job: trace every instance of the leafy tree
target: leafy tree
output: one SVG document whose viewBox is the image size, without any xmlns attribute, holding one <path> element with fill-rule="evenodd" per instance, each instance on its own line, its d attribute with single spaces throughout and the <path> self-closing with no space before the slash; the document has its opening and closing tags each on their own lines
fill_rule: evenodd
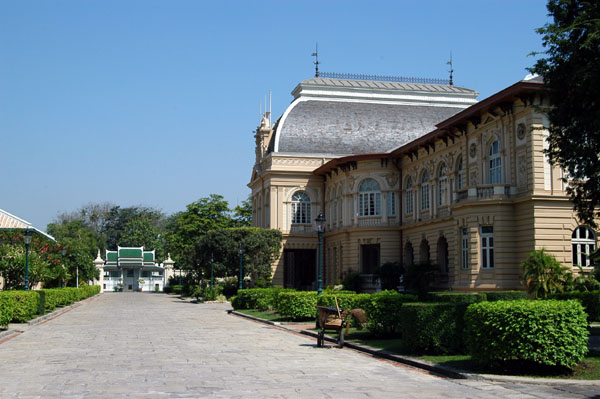
<svg viewBox="0 0 600 399">
<path fill-rule="evenodd" d="M 4 279 L 5 289 L 24 289 L 26 263 L 26 250 L 23 238 L 23 232 L 5 232 L 1 232 L 0 245 L 0 274 Z M 30 289 L 46 278 L 48 271 L 49 261 L 44 248 L 47 248 L 47 239 L 34 235 L 30 246 L 28 263 L 29 267 L 28 280 Z"/>
<path fill-rule="evenodd" d="M 167 247 L 176 263 L 188 268 L 196 268 L 203 261 L 202 257 L 198 259 L 196 249 L 198 242 L 208 231 L 232 227 L 234 224 L 230 215 L 228 204 L 221 195 L 212 194 L 208 197 L 204 197 L 186 206 L 186 210 L 175 214 L 167 225 Z"/>
<path fill-rule="evenodd" d="M 521 279 L 526 286 L 529 293 L 536 298 L 545 298 L 558 292 L 563 292 L 565 288 L 573 285 L 573 276 L 568 267 L 562 265 L 553 255 L 549 254 L 543 248 L 531 252 L 526 260 L 521 263 L 523 271 Z"/>
<path fill-rule="evenodd" d="M 214 268 L 215 276 L 222 277 L 239 276 L 239 268 L 240 260 L 238 250 L 241 242 L 243 251 L 243 274 L 250 277 L 253 285 L 267 285 L 271 278 L 271 264 L 279 254 L 281 247 L 282 233 L 278 230 L 250 227 L 246 228 L 234 228 L 213 230 L 206 233 L 198 242 L 195 251 L 197 262 L 197 266 L 200 270 L 199 275 L 208 276 L 210 272 L 210 260 L 212 255 L 214 262 Z"/>
<path fill-rule="evenodd" d="M 434 280 L 435 276 L 439 269 L 439 266 L 429 261 L 421 261 L 423 262 L 414 263 L 405 267 L 404 276 L 404 284 L 407 290 L 412 292 L 416 292 L 420 299 L 424 299 L 429 289 L 430 285 Z"/>
<path fill-rule="evenodd" d="M 160 211 L 154 208 L 139 206 L 135 206 L 123 208 L 119 206 L 115 206 L 109 211 L 104 228 L 102 232 L 106 239 L 106 246 L 110 249 L 116 249 L 117 246 L 131 246 L 127 243 L 133 238 L 131 234 L 131 225 L 128 234 L 123 237 L 130 223 L 134 224 L 139 223 L 144 224 L 149 222 L 157 231 L 162 232 L 166 221 L 164 214 Z M 133 222 L 140 219 L 145 219 L 141 222 Z M 140 239 L 139 236 L 134 239 Z M 146 249 L 155 249 L 149 247 Z"/>
<path fill-rule="evenodd" d="M 152 220 L 148 215 L 142 214 L 128 221 L 120 238 L 120 245 L 138 247 L 142 246 L 146 249 L 152 250 L 156 250 L 156 257 L 161 259 L 165 256 L 160 230 L 154 225 Z"/>
<path fill-rule="evenodd" d="M 543 37 L 543 44 L 546 57 L 538 60 L 530 70 L 541 75 L 544 80 L 551 106 L 547 112 L 550 124 L 548 141 L 549 145 L 547 152 L 551 161 L 567 171 L 569 182 L 567 192 L 580 219 L 595 228 L 594 216 L 600 216 L 597 210 L 600 205 L 600 159 L 598 151 L 600 147 L 600 108 L 597 95 L 600 91 L 600 3 L 596 1 L 576 0 L 550 0 L 547 5 L 549 13 L 554 21 L 537 30 Z"/>
<path fill-rule="evenodd" d="M 75 286 L 78 273 L 80 282 L 94 279 L 99 277 L 98 271 L 93 264 L 98 249 L 102 249 L 104 238 L 90 228 L 86 226 L 82 220 L 73 220 L 64 224 L 52 223 L 48 225 L 47 231 L 56 238 L 60 246 L 55 252 L 57 256 L 60 256 L 61 269 L 65 270 L 59 270 L 57 265 L 49 275 L 48 283 L 55 286 L 64 280 L 65 284 L 69 286 Z M 62 254 L 63 247 L 66 251 L 64 258 Z"/>
<path fill-rule="evenodd" d="M 246 200 L 242 201 L 241 205 L 236 206 L 234 209 L 234 214 L 233 218 L 236 227 L 250 227 L 252 224 L 252 200 L 250 196 Z"/>
</svg>

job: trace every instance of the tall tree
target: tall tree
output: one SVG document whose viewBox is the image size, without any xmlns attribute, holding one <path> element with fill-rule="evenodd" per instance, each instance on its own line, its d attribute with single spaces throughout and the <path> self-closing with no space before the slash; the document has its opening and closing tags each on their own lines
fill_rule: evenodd
<svg viewBox="0 0 600 399">
<path fill-rule="evenodd" d="M 233 217 L 235 226 L 238 227 L 250 227 L 252 224 L 252 200 L 250 195 L 246 200 L 242 201 L 241 205 L 236 206 L 234 209 L 234 213 Z"/>
<path fill-rule="evenodd" d="M 547 152 L 551 161 L 567 171 L 569 184 L 567 190 L 579 218 L 590 225 L 595 227 L 594 216 L 600 215 L 597 210 L 600 205 L 600 105 L 598 94 L 600 90 L 600 3 L 596 1 L 576 0 L 550 0 L 546 6 L 554 21 L 537 30 L 543 37 L 543 42 L 545 58 L 539 59 L 530 70 L 541 75 L 544 80 L 551 106 L 548 111 L 549 125 L 549 148 Z"/>
</svg>

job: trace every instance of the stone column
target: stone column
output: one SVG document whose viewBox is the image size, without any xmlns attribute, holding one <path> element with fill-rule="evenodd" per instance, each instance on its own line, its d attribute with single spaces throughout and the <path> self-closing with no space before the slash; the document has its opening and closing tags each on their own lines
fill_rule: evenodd
<svg viewBox="0 0 600 399">
<path fill-rule="evenodd" d="M 168 253 L 168 257 L 167 258 L 163 263 L 164 267 L 164 271 L 163 276 L 164 276 L 163 287 L 166 286 L 171 276 L 174 276 L 174 268 L 173 268 L 175 263 L 170 257 L 170 253 Z"/>
<path fill-rule="evenodd" d="M 95 266 L 99 271 L 99 278 L 100 292 L 104 292 L 104 265 L 105 263 L 100 254 L 100 249 L 98 249 L 98 252 L 97 257 L 93 262 Z"/>
</svg>

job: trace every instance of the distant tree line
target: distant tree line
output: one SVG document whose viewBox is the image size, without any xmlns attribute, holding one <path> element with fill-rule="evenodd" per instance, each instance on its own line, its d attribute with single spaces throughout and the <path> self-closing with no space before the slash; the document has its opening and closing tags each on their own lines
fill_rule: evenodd
<svg viewBox="0 0 600 399">
<path fill-rule="evenodd" d="M 209 277 L 211 260 L 214 268 L 215 277 L 237 276 L 239 257 L 238 250 L 241 242 L 243 250 L 244 275 L 255 281 L 269 281 L 271 276 L 270 265 L 278 254 L 281 246 L 281 233 L 275 230 L 251 228 L 252 209 L 250 198 L 230 210 L 228 202 L 220 195 L 212 194 L 187 205 L 185 210 L 167 216 L 160 210 L 151 207 L 141 206 L 122 207 L 111 203 L 89 204 L 73 211 L 60 214 L 47 227 L 47 232 L 58 240 L 54 242 L 36 234 L 30 248 L 29 261 L 30 286 L 43 282 L 46 287 L 66 285 L 74 286 L 78 270 L 80 282 L 100 277 L 93 264 L 98 250 L 116 250 L 117 246 L 134 246 L 156 251 L 156 257 L 159 262 L 164 261 L 169 252 L 177 267 L 186 271 L 188 276 L 196 282 Z M 24 286 L 25 248 L 23 242 L 23 232 L 7 231 L 0 233 L 0 274 L 5 278 L 5 289 L 18 289 Z"/>
</svg>

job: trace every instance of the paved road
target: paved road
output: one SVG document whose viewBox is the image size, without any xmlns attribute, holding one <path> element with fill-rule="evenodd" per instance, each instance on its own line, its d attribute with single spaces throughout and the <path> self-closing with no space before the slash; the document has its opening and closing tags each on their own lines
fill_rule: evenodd
<svg viewBox="0 0 600 399">
<path fill-rule="evenodd" d="M 206 398 L 516 398 L 590 398 L 600 393 L 600 387 L 535 385 L 446 379 L 370 357 L 350 350 L 316 348 L 316 342 L 310 338 L 226 314 L 226 306 L 218 304 L 194 304 L 170 296 L 135 293 L 106 293 L 44 324 L 39 325 L 0 345 L 0 398 Z"/>
</svg>

